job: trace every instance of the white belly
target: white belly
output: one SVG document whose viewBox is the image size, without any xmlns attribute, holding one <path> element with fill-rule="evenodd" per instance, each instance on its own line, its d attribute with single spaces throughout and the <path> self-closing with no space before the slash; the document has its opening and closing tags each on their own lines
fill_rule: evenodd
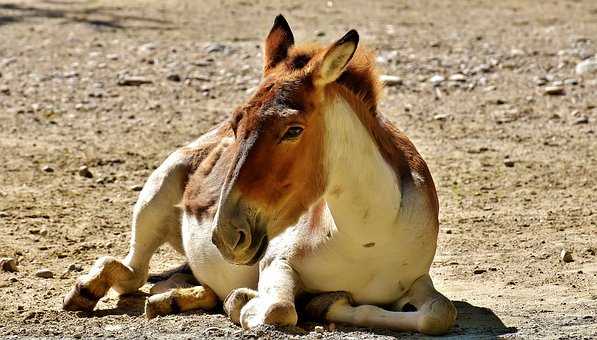
<svg viewBox="0 0 597 340">
<path fill-rule="evenodd" d="M 257 286 L 258 274 L 258 265 L 248 266 L 235 265 L 226 261 L 220 254 L 217 248 L 211 241 L 211 221 L 199 223 L 196 218 L 183 212 L 182 223 L 182 235 L 184 250 L 194 275 L 198 279 L 200 283 L 209 286 L 218 296 L 222 300 L 234 289 L 244 287 L 256 289 Z"/>
</svg>

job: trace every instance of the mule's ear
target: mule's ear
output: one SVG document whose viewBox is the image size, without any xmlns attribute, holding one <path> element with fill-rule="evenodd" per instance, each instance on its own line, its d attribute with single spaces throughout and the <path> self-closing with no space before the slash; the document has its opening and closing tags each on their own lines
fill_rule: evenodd
<svg viewBox="0 0 597 340">
<path fill-rule="evenodd" d="M 275 17 L 273 26 L 268 35 L 265 41 L 264 56 L 264 74 L 287 57 L 289 48 L 294 44 L 294 39 L 293 34 L 289 25 L 285 18 L 281 14 Z"/>
<path fill-rule="evenodd" d="M 347 33 L 327 50 L 316 72 L 315 82 L 319 85 L 324 85 L 335 81 L 342 73 L 352 58 L 357 48 L 359 40 L 359 36 L 357 31 L 353 29 Z"/>
</svg>

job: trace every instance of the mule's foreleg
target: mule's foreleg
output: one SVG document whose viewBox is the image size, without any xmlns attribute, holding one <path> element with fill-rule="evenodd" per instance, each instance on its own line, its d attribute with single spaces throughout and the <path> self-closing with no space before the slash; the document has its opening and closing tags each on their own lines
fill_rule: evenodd
<svg viewBox="0 0 597 340">
<path fill-rule="evenodd" d="M 361 327 L 384 328 L 400 331 L 416 331 L 430 335 L 438 335 L 447 333 L 453 325 L 456 318 L 456 310 L 451 301 L 434 289 L 429 276 L 425 275 L 414 282 L 408 293 L 396 303 L 392 312 L 373 305 L 364 305 L 354 306 L 349 293 L 337 292 L 322 294 L 311 300 L 307 306 L 307 311 L 312 317 L 325 319 L 329 321 L 343 323 Z M 401 310 L 407 303 L 415 307 L 417 311 L 405 312 Z"/>
<path fill-rule="evenodd" d="M 244 288 L 238 289 L 234 291 L 229 295 L 224 304 L 225 309 L 230 318 L 235 322 L 240 323 L 244 329 L 250 329 L 262 324 L 267 324 L 283 326 L 287 326 L 296 325 L 298 318 L 294 302 L 296 296 L 300 289 L 300 282 L 297 274 L 287 262 L 281 259 L 276 259 L 266 264 L 262 264 L 257 291 Z"/>
<path fill-rule="evenodd" d="M 81 276 L 75 285 L 65 297 L 63 304 L 64 310 L 76 310 L 89 311 L 93 310 L 98 301 L 112 288 L 121 294 L 136 292 L 147 280 L 149 263 L 152 256 L 159 246 L 168 240 L 169 235 L 176 231 L 180 224 L 180 211 L 176 206 L 181 200 L 187 172 L 187 161 L 180 152 L 175 152 L 157 169 L 152 173 L 140 194 L 133 212 L 133 227 L 129 253 L 124 260 L 120 261 L 112 257 L 103 257 L 97 260 L 88 274 Z"/>
</svg>

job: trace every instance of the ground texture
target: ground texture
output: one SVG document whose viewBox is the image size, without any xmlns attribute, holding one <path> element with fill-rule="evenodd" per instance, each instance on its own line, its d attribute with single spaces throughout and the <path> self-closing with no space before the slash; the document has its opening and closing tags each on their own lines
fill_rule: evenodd
<svg viewBox="0 0 597 340">
<path fill-rule="evenodd" d="M 0 337 L 25 336 L 159 338 L 181 337 L 350 338 L 412 337 L 416 335 L 342 327 L 317 333 L 310 322 L 288 330 L 266 327 L 247 332 L 232 324 L 220 313 L 192 313 L 147 320 L 142 315 L 144 296 L 120 298 L 110 293 L 92 314 L 62 312 L 61 297 L 100 255 L 124 256 L 129 242 L 131 208 L 146 177 L 171 151 L 196 137 L 227 116 L 259 83 L 262 40 L 277 13 L 284 13 L 293 27 L 297 40 L 333 41 L 351 28 L 359 29 L 361 41 L 377 51 L 381 73 L 401 77 L 393 86 L 386 87 L 381 110 L 412 138 L 429 165 L 437 184 L 441 204 L 439 248 L 431 273 L 438 287 L 457 303 L 460 314 L 457 325 L 447 337 L 591 338 L 597 335 L 597 74 L 577 75 L 574 66 L 597 52 L 597 4 L 593 1 L 382 1 L 367 3 L 360 1 L 178 1 L 79 1 L 0 1 L 0 257 L 13 257 L 18 263 L 18 272 L 0 272 Z M 164 270 L 184 260 L 165 247 L 153 258 L 152 270 Z M 148 84 L 121 86 L 129 77 L 142 77 Z M 560 261 L 561 250 L 571 251 L 573 262 Z M 52 271 L 53 279 L 35 276 L 39 269 Z M 85 165 L 91 174 L 78 170 Z"/>
</svg>

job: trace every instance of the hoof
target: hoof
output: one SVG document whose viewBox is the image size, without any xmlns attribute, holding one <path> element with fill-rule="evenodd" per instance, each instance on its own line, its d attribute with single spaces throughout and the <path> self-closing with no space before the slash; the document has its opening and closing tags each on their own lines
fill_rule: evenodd
<svg viewBox="0 0 597 340">
<path fill-rule="evenodd" d="M 298 317 L 294 303 L 288 302 L 278 302 L 270 306 L 265 315 L 264 323 L 266 324 L 280 326 L 292 326 L 296 325 L 298 321 Z"/>
<path fill-rule="evenodd" d="M 82 311 L 89 312 L 93 311 L 99 299 L 92 294 L 89 290 L 83 287 L 79 284 L 76 284 L 74 288 L 64 297 L 63 304 L 63 309 L 67 311 Z"/>
<path fill-rule="evenodd" d="M 229 317 L 234 324 L 240 324 L 240 316 L 242 308 L 246 305 L 249 301 L 257 296 L 257 292 L 253 290 L 246 288 L 240 288 L 232 291 L 225 299 L 223 307 L 225 312 Z"/>
<path fill-rule="evenodd" d="M 180 311 L 180 309 L 176 303 L 176 299 L 172 298 L 172 296 L 168 293 L 164 293 L 151 296 L 146 300 L 145 307 L 145 315 L 147 319 L 152 319 L 158 316 L 163 316 L 176 313 Z"/>
<path fill-rule="evenodd" d="M 330 293 L 324 293 L 316 296 L 308 302 L 305 307 L 305 311 L 308 316 L 314 320 L 324 320 L 331 306 L 337 303 L 342 303 L 352 305 L 353 302 L 350 294 L 345 292 L 334 292 Z"/>
<path fill-rule="evenodd" d="M 298 316 L 294 305 L 292 302 L 272 301 L 262 297 L 258 297 L 249 301 L 242 309 L 240 315 L 240 323 L 243 329 L 252 329 L 264 324 L 278 326 L 295 326 L 298 320 Z"/>
</svg>

